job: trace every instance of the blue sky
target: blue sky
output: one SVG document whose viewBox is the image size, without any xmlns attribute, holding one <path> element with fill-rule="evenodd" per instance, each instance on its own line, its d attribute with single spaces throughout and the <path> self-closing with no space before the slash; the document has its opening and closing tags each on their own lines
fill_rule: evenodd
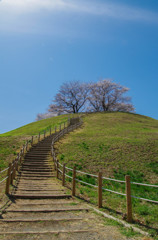
<svg viewBox="0 0 158 240">
<path fill-rule="evenodd" d="M 0 112 L 0 133 L 8 131 L 34 121 L 37 113 L 44 113 L 60 86 L 63 82 L 72 80 L 89 81 L 97 81 L 103 78 L 111 78 L 116 82 L 130 88 L 129 94 L 131 97 L 137 113 L 149 116 L 158 119 L 157 103 L 158 99 L 158 0 L 91 0 L 66 0 L 1 0 L 0 3 Z"/>
</svg>

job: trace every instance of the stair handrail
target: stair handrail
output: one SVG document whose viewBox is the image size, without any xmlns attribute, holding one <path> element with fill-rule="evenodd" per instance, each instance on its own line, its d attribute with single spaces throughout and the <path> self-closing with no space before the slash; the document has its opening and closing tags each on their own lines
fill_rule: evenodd
<svg viewBox="0 0 158 240">
<path fill-rule="evenodd" d="M 30 147 L 32 147 L 34 143 L 34 135 L 33 137 L 32 135 L 30 140 L 26 140 L 25 144 L 20 148 L 20 152 L 18 153 L 16 158 L 11 161 L 8 166 L 8 167 L 0 171 L 0 175 L 7 171 L 6 177 L 5 175 L 4 178 L 0 180 L 0 184 L 6 181 L 6 189 L 5 193 L 8 195 L 9 195 L 10 189 L 10 185 L 14 186 L 14 181 L 16 178 L 16 173 L 21 165 L 22 161 L 22 160 L 27 152 L 29 151 Z M 62 126 L 64 123 L 64 129 L 69 126 L 70 122 L 70 118 L 67 119 L 67 120 L 61 123 L 59 123 L 59 130 L 57 133 L 57 127 L 55 124 L 54 132 L 52 131 L 52 127 L 46 129 L 49 131 L 44 130 L 43 134 L 43 138 L 42 139 L 41 132 L 36 136 L 38 138 L 38 142 L 40 142 L 47 137 L 55 134 L 62 132 Z M 47 136 L 46 135 L 47 132 L 49 132 L 49 135 Z"/>
</svg>

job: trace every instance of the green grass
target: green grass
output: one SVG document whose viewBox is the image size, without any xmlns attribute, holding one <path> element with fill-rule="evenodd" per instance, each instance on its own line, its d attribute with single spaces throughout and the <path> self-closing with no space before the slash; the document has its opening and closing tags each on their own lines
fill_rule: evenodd
<svg viewBox="0 0 158 240">
<path fill-rule="evenodd" d="M 102 167 L 102 170 L 106 176 L 114 176 L 114 170 L 119 172 L 119 169 L 126 171 L 130 169 L 144 173 L 144 179 L 149 180 L 156 183 L 158 179 L 155 168 L 158 162 L 158 121 L 150 118 L 134 114 L 120 113 L 100 113 L 96 114 L 90 114 L 84 118 L 84 125 L 82 129 L 70 134 L 69 138 L 65 138 L 59 152 L 59 158 L 65 162 L 69 162 L 69 165 L 80 164 L 83 168 L 97 173 Z"/>
<path fill-rule="evenodd" d="M 0 134 L 0 138 L 2 137 L 19 136 L 23 136 L 30 135 L 28 136 L 36 135 L 40 132 L 41 134 L 44 133 L 45 129 L 47 132 L 52 126 L 52 130 L 55 126 L 59 126 L 62 122 L 63 123 L 68 120 L 69 115 L 62 115 L 60 116 L 54 117 L 34 122 L 31 123 L 16 129 L 3 134 Z"/>
<path fill-rule="evenodd" d="M 131 181 L 155 184 L 158 184 L 158 121 L 148 117 L 135 114 L 123 113 L 116 112 L 118 113 L 97 113 L 89 114 L 84 117 L 84 123 L 81 128 L 71 133 L 60 142 L 60 148 L 58 142 L 56 145 L 59 161 L 67 163 L 68 168 L 76 165 L 76 169 L 94 174 L 98 174 L 99 170 L 103 172 L 103 176 L 116 178 L 121 180 L 125 180 L 125 175 L 131 175 Z M 158 229 L 157 218 L 158 220 L 158 205 L 149 203 L 136 199 L 132 199 L 134 216 L 135 221 L 140 225 L 144 225 L 153 228 Z M 126 213 L 126 202 L 124 196 L 116 195 L 106 191 L 103 193 L 104 205 L 104 210 L 122 217 L 122 213 Z M 157 189 L 132 184 L 132 195 L 144 198 L 152 199 L 158 201 L 158 196 Z M 94 203 L 97 203 L 97 192 L 91 188 L 81 184 L 78 194 Z M 125 193 L 125 184 L 104 180 L 104 187 L 119 192 Z M 86 181 L 92 184 L 97 184 L 97 181 L 93 178 L 89 178 L 88 175 L 77 174 L 78 178 L 83 181 Z"/>
<path fill-rule="evenodd" d="M 123 225 L 119 223 L 114 220 L 106 218 L 104 218 L 104 221 L 105 225 L 116 226 L 118 226 L 121 233 L 127 237 L 129 238 L 131 237 L 140 236 L 142 235 L 137 232 L 133 231 L 133 229 L 131 228 L 127 228 L 123 226 Z"/>
<path fill-rule="evenodd" d="M 29 124 L 16 129 L 3 134 L 0 134 L 0 168 L 3 169 L 7 167 L 9 162 L 13 159 L 14 159 L 22 145 L 29 139 L 30 140 L 32 135 L 36 136 L 40 131 L 41 135 L 45 131 L 49 132 L 50 127 L 51 127 L 53 132 L 56 125 L 57 128 L 62 123 L 66 122 L 68 119 L 69 115 L 63 115 L 61 116 L 55 117 L 35 122 Z"/>
</svg>

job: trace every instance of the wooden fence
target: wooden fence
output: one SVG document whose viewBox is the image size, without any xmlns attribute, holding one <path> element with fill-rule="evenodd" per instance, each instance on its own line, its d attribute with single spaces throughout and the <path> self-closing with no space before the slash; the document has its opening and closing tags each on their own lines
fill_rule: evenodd
<svg viewBox="0 0 158 240">
<path fill-rule="evenodd" d="M 0 184 L 4 184 L 6 182 L 5 192 L 8 196 L 10 191 L 10 186 L 14 184 L 14 180 L 16 179 L 16 175 L 22 163 L 24 156 L 29 150 L 33 145 L 41 141 L 47 137 L 48 136 L 54 135 L 56 134 L 57 136 L 61 134 L 57 134 L 61 132 L 62 132 L 63 129 L 67 129 L 69 126 L 71 121 L 74 121 L 69 118 L 66 122 L 60 124 L 58 128 L 55 126 L 54 132 L 52 128 L 49 128 L 47 131 L 45 130 L 42 135 L 40 131 L 37 136 L 32 136 L 29 141 L 28 139 L 26 142 L 22 147 L 16 157 L 9 165 L 8 167 L 0 171 L 0 178 L 1 176 Z"/>
<path fill-rule="evenodd" d="M 76 167 L 70 168 L 71 167 L 66 167 L 65 163 L 61 164 L 57 159 L 55 152 L 54 146 L 55 142 L 59 140 L 64 134 L 70 131 L 72 131 L 80 126 L 81 126 L 82 122 L 74 122 L 74 124 L 68 128 L 61 131 L 53 138 L 52 145 L 52 150 L 51 150 L 57 177 L 58 179 L 60 175 L 62 180 L 62 185 L 65 186 L 66 177 L 67 178 L 71 179 L 72 185 L 72 196 L 76 196 L 76 182 L 95 188 L 98 192 L 98 208 L 102 208 L 103 195 L 103 191 L 107 191 L 116 194 L 121 195 L 126 197 L 126 210 L 127 220 L 128 222 L 132 222 L 132 198 L 136 198 L 145 201 L 153 203 L 158 204 L 158 201 L 156 201 L 139 197 L 133 196 L 131 194 L 131 185 L 133 184 L 138 185 L 142 185 L 144 186 L 158 188 L 158 185 L 147 184 L 141 183 L 133 182 L 130 180 L 130 176 L 128 175 L 125 176 L 125 180 L 121 180 L 110 178 L 109 178 L 102 176 L 102 172 L 99 172 L 98 175 L 93 174 L 76 170 Z M 115 191 L 108 189 L 103 186 L 103 179 L 107 180 L 125 184 L 125 193 Z M 90 176 L 96 178 L 98 183 L 97 185 L 94 185 L 84 181 L 82 181 L 78 178 L 78 174 L 80 174 Z M 71 175 L 66 172 L 68 171 L 72 173 Z"/>
<path fill-rule="evenodd" d="M 51 128 L 46 132 L 44 132 L 43 137 L 39 132 L 38 137 L 38 142 L 43 140 L 46 136 L 46 133 L 50 135 L 54 134 L 52 142 L 51 152 L 53 159 L 57 178 L 61 177 L 62 181 L 62 185 L 65 186 L 66 178 L 71 179 L 72 185 L 72 196 L 76 196 L 76 182 L 95 188 L 98 192 L 98 207 L 101 208 L 103 199 L 103 190 L 116 194 L 121 195 L 126 197 L 127 215 L 127 221 L 132 223 L 132 203 L 131 198 L 135 198 L 153 203 L 158 204 L 158 201 L 137 197 L 131 195 L 131 184 L 142 185 L 144 186 L 158 188 L 157 184 L 155 185 L 133 182 L 130 181 L 130 176 L 125 176 L 125 180 L 120 180 L 106 177 L 102 176 L 102 172 L 99 172 L 98 175 L 93 174 L 76 170 L 76 167 L 71 168 L 67 167 L 65 163 L 62 164 L 57 160 L 54 148 L 54 144 L 62 137 L 66 134 L 76 129 L 82 125 L 82 119 L 78 118 L 73 118 L 64 123 L 59 125 L 59 132 L 56 126 L 53 132 Z M 9 189 L 10 185 L 13 185 L 13 182 L 16 176 L 16 172 L 18 171 L 20 165 L 25 154 L 34 143 L 34 137 L 32 136 L 30 141 L 27 141 L 25 145 L 21 149 L 15 160 L 12 161 L 7 168 L 1 171 L 0 174 L 7 172 L 7 176 L 2 179 L 0 183 L 6 181 L 6 186 L 5 193 L 9 195 Z M 104 179 L 116 182 L 125 184 L 125 193 L 123 193 L 111 190 L 104 187 L 103 182 Z M 84 181 L 78 180 L 78 174 L 90 176 L 97 179 L 98 184 L 94 185 Z M 66 171 L 72 172 L 71 176 Z"/>
</svg>

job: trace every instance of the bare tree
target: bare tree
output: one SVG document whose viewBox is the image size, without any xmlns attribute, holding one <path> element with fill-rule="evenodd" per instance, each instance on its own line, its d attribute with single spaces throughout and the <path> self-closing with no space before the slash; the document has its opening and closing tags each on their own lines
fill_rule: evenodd
<svg viewBox="0 0 158 240">
<path fill-rule="evenodd" d="M 42 114 L 38 114 L 36 120 L 44 119 L 50 117 L 68 113 L 77 113 L 81 111 L 93 112 L 114 111 L 119 111 L 130 112 L 134 111 L 134 106 L 130 103 L 131 99 L 130 97 L 126 96 L 126 94 L 129 90 L 128 88 L 124 87 L 119 84 L 115 83 L 108 79 L 104 79 L 96 83 L 92 83 L 88 84 L 84 83 L 80 83 L 79 81 L 72 81 L 64 83 L 61 86 L 58 93 L 56 94 L 52 104 L 49 107 L 48 112 Z"/>
<path fill-rule="evenodd" d="M 82 110 L 83 110 L 87 99 L 89 89 L 87 84 L 83 83 L 81 83 L 78 81 L 71 81 L 62 84 L 59 90 L 59 93 L 57 93 L 53 102 L 54 102 L 57 109 L 62 109 L 64 112 L 69 113 L 77 113 Z M 51 111 L 51 109 L 48 110 Z"/>
<path fill-rule="evenodd" d="M 129 89 L 120 85 L 120 84 L 115 83 L 108 79 L 104 79 L 96 83 L 91 84 L 89 88 L 90 88 L 89 96 L 88 98 L 90 105 L 91 110 L 94 111 L 122 111 L 129 112 L 134 111 L 134 108 L 132 104 L 130 104 L 130 102 L 131 98 L 123 95 L 128 92 Z"/>
</svg>

